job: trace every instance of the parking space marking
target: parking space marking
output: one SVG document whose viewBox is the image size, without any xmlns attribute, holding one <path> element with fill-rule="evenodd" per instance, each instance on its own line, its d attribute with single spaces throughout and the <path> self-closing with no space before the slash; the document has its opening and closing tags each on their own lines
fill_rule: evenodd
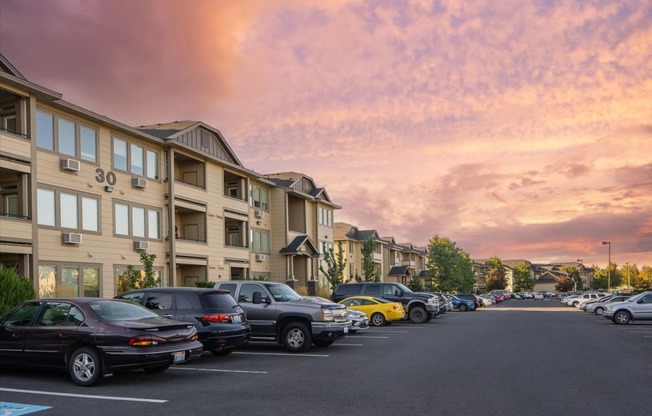
<svg viewBox="0 0 652 416">
<path fill-rule="evenodd" d="M 20 389 L 4 388 L 0 388 L 0 391 L 8 392 L 32 394 L 56 396 L 70 397 L 90 399 L 110 400 L 119 401 L 145 402 L 152 403 L 165 403 L 169 400 L 151 399 L 129 397 L 109 396 L 95 395 L 81 394 L 67 393 L 53 392 L 29 390 Z"/>
<path fill-rule="evenodd" d="M 336 343 L 331 346 L 332 347 L 337 347 L 341 346 L 350 347 L 362 347 L 365 345 L 363 344 L 359 344 L 341 343 Z"/>
<path fill-rule="evenodd" d="M 356 335 L 356 338 L 373 339 L 387 339 L 390 337 L 384 336 L 372 336 Z"/>
<path fill-rule="evenodd" d="M 5 402 L 0 401 L 0 416 L 20 416 L 28 414 L 37 412 L 52 408 L 49 406 L 42 406 L 23 404 L 19 403 Z"/>
<path fill-rule="evenodd" d="M 330 355 L 322 354 L 306 354 L 302 353 L 298 354 L 294 353 L 280 353 L 258 352 L 252 352 L 236 351 L 232 354 L 245 355 L 258 355 L 275 356 L 279 356 L 302 357 L 309 357 L 328 358 Z"/>
<path fill-rule="evenodd" d="M 237 370 L 215 369 L 206 368 L 184 367 L 172 367 L 169 369 L 180 370 L 193 371 L 216 372 L 240 373 L 261 374 L 267 374 L 267 371 L 247 370 Z"/>
<path fill-rule="evenodd" d="M 382 332 L 388 333 L 386 332 L 395 333 L 407 333 L 410 331 L 399 330 L 395 330 L 390 329 L 386 330 L 370 330 L 365 333 L 384 333 Z"/>
</svg>

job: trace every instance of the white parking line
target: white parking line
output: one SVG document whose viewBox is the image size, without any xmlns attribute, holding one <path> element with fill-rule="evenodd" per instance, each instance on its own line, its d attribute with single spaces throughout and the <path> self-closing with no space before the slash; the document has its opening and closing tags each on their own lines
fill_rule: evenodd
<svg viewBox="0 0 652 416">
<path fill-rule="evenodd" d="M 380 336 L 372 336 L 356 335 L 355 339 L 356 338 L 373 339 L 387 339 L 390 337 Z"/>
<path fill-rule="evenodd" d="M 369 333 L 390 333 L 407 333 L 410 331 L 396 330 L 388 329 L 390 330 L 370 330 L 365 333 Z"/>
<path fill-rule="evenodd" d="M 172 367 L 169 369 L 182 370 L 196 371 L 217 372 L 239 373 L 262 374 L 267 374 L 267 371 L 245 370 L 236 370 L 214 369 L 203 368 L 185 367 Z"/>
<path fill-rule="evenodd" d="M 70 397 L 107 400 L 122 401 L 142 402 L 157 403 L 165 403 L 169 400 L 149 399 L 141 398 L 125 397 L 111 396 L 93 395 L 77 394 L 67 393 L 53 392 L 39 391 L 18 389 L 4 388 L 0 388 L 0 391 L 22 393 L 57 396 Z"/>
<path fill-rule="evenodd" d="M 350 347 L 362 347 L 365 345 L 363 344 L 358 344 L 340 343 L 336 343 L 331 346 L 332 347 L 337 347 L 341 346 Z"/>
<path fill-rule="evenodd" d="M 310 354 L 298 353 L 300 354 L 292 353 L 279 353 L 257 352 L 251 352 L 237 351 L 232 354 L 245 355 L 257 355 L 276 356 L 280 356 L 303 357 L 313 357 L 326 358 L 330 355 L 320 354 Z"/>
</svg>

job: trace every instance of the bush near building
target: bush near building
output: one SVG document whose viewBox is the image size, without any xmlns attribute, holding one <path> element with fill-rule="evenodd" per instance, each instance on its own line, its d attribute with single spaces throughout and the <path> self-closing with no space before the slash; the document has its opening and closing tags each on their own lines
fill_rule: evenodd
<svg viewBox="0 0 652 416">
<path fill-rule="evenodd" d="M 14 268 L 5 267 L 4 265 L 0 264 L 0 286 L 2 289 L 0 292 L 0 315 L 3 314 L 22 302 L 28 300 L 36 298 L 36 295 L 31 281 L 25 278 L 20 276 Z"/>
</svg>

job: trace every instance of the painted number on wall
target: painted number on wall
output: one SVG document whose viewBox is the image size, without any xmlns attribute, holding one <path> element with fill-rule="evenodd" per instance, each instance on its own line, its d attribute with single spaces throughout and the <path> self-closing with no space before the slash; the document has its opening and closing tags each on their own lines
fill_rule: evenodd
<svg viewBox="0 0 652 416">
<path fill-rule="evenodd" d="M 106 182 L 108 185 L 112 186 L 116 184 L 117 180 L 117 178 L 114 172 L 110 171 L 106 172 L 101 168 L 97 168 L 95 171 L 97 175 L 96 176 L 95 178 L 97 182 L 102 183 Z"/>
</svg>

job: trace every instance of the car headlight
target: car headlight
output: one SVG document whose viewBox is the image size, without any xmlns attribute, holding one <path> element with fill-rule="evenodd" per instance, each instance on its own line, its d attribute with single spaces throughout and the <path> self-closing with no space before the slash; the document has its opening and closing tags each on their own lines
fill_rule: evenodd
<svg viewBox="0 0 652 416">
<path fill-rule="evenodd" d="M 436 298 L 432 297 L 428 299 L 427 302 L 430 303 L 437 303 L 437 302 Z"/>
<path fill-rule="evenodd" d="M 329 309 L 322 309 L 322 320 L 325 321 L 334 321 L 334 317 L 333 310 Z"/>
<path fill-rule="evenodd" d="M 606 309 L 606 311 L 612 311 L 614 309 L 613 306 L 608 306 Z"/>
</svg>

